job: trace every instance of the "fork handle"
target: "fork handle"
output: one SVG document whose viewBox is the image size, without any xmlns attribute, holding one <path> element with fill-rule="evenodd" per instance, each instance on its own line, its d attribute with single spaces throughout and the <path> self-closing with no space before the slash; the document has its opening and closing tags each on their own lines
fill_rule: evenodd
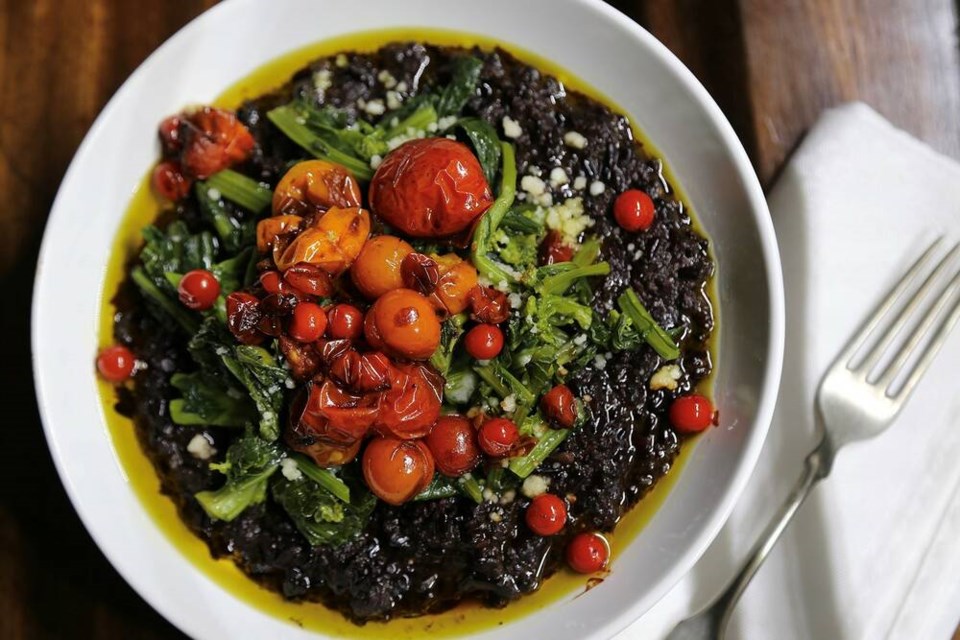
<svg viewBox="0 0 960 640">
<path fill-rule="evenodd" d="M 743 567 L 709 608 L 713 610 L 712 618 L 716 621 L 715 634 L 718 639 L 724 638 L 727 624 L 735 606 L 751 580 L 765 560 L 817 482 L 827 476 L 830 470 L 829 455 L 826 442 L 822 441 L 805 459 L 803 472 L 783 505 L 765 529 L 751 551 Z"/>
</svg>

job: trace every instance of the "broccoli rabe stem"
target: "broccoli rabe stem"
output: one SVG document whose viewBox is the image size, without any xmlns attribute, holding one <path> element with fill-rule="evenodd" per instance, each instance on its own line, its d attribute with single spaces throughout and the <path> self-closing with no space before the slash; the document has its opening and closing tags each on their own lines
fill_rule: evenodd
<svg viewBox="0 0 960 640">
<path fill-rule="evenodd" d="M 253 179 L 229 169 L 225 169 L 210 176 L 205 183 L 197 183 L 200 188 L 213 188 L 219 191 L 223 197 L 254 213 L 260 213 L 272 202 L 273 192 L 267 187 Z"/>
<path fill-rule="evenodd" d="M 280 131 L 298 145 L 318 158 L 327 160 L 342 165 L 352 172 L 357 179 L 363 181 L 368 181 L 373 177 L 373 172 L 369 164 L 334 147 L 313 132 L 293 107 L 286 105 L 275 108 L 268 112 L 267 116 Z"/>
<path fill-rule="evenodd" d="M 165 312 L 169 315 L 191 335 L 195 334 L 199 329 L 199 319 L 193 316 L 182 306 L 172 300 L 158 288 L 146 274 L 141 267 L 136 267 L 131 273 L 131 278 L 145 296 L 154 302 Z"/>
<path fill-rule="evenodd" d="M 510 459 L 509 469 L 520 478 L 526 478 L 563 442 L 570 433 L 569 429 L 560 429 L 556 430 L 550 430 L 545 433 L 531 451 L 526 456 Z"/>
<path fill-rule="evenodd" d="M 492 283 L 514 283 L 517 279 L 501 265 L 487 255 L 490 250 L 493 235 L 515 199 L 517 174 L 514 150 L 511 144 L 501 142 L 502 164 L 500 190 L 496 199 L 481 219 L 474 233 L 471 249 L 471 259 L 480 274 Z"/>
</svg>

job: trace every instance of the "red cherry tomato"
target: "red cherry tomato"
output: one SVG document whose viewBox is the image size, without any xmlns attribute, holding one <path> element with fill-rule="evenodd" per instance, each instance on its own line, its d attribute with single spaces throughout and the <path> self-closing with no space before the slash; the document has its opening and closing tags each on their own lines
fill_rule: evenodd
<svg viewBox="0 0 960 640">
<path fill-rule="evenodd" d="M 697 393 L 677 398 L 671 405 L 669 411 L 669 420 L 676 430 L 685 434 L 694 434 L 702 431 L 711 425 L 713 421 L 715 410 L 711 401 L 707 398 Z"/>
<path fill-rule="evenodd" d="M 303 262 L 295 264 L 284 272 L 283 279 L 290 287 L 307 294 L 322 297 L 329 296 L 334 289 L 330 275 L 317 265 Z"/>
<path fill-rule="evenodd" d="M 443 384 L 443 378 L 427 365 L 415 363 L 403 364 L 395 363 L 392 368 L 393 378 L 389 389 L 383 393 L 380 410 L 375 425 L 381 433 L 403 439 L 421 438 L 429 434 L 440 415 Z"/>
<path fill-rule="evenodd" d="M 507 294 L 490 287 L 485 287 L 477 285 L 470 290 L 467 296 L 471 311 L 470 318 L 478 322 L 492 324 L 499 324 L 509 319 L 510 309 Z"/>
<path fill-rule="evenodd" d="M 315 430 L 316 436 L 330 442 L 343 445 L 351 444 L 365 436 L 376 419 L 380 404 L 380 394 L 359 395 L 344 391 L 329 379 L 321 385 L 312 385 L 301 419 L 299 420 Z"/>
<path fill-rule="evenodd" d="M 489 456 L 495 458 L 501 458 L 506 456 L 519 439 L 519 432 L 516 425 L 510 419 L 500 418 L 495 418 L 483 423 L 478 432 L 478 442 L 481 449 Z"/>
<path fill-rule="evenodd" d="M 632 232 L 644 231 L 652 225 L 655 215 L 655 206 L 649 195 L 640 190 L 632 189 L 619 194 L 614 204 L 614 217 L 618 224 L 627 231 Z"/>
<path fill-rule="evenodd" d="M 327 327 L 327 317 L 322 307 L 312 302 L 301 302 L 294 308 L 289 327 L 289 333 L 294 339 L 305 343 L 314 342 L 322 336 Z"/>
<path fill-rule="evenodd" d="M 127 379 L 132 375 L 135 365 L 135 356 L 127 347 L 120 345 L 113 345 L 102 350 L 99 354 L 96 362 L 97 368 L 100 374 L 105 380 L 115 383 L 120 383 Z"/>
<path fill-rule="evenodd" d="M 220 293 L 220 284 L 212 272 L 202 269 L 197 269 L 184 274 L 178 286 L 178 294 L 180 302 L 191 310 L 206 310 L 213 307 Z"/>
<path fill-rule="evenodd" d="M 566 524 L 567 516 L 566 502 L 554 494 L 544 493 L 533 498 L 525 513 L 525 520 L 528 527 L 536 534 L 542 536 L 552 536 L 561 531 Z"/>
<path fill-rule="evenodd" d="M 202 180 L 219 171 L 246 160 L 255 146 L 255 140 L 249 131 L 236 117 L 232 112 L 208 106 L 204 106 L 188 114 L 180 115 L 185 124 L 179 129 L 182 134 L 181 165 L 186 175 Z"/>
<path fill-rule="evenodd" d="M 168 200 L 177 201 L 186 197 L 189 193 L 192 183 L 190 179 L 186 177 L 177 163 L 170 161 L 165 161 L 158 164 L 155 168 L 152 175 L 152 184 L 156 192 L 162 197 Z"/>
<path fill-rule="evenodd" d="M 245 292 L 233 292 L 226 297 L 227 322 L 228 328 L 238 341 L 245 344 L 257 344 L 262 341 L 263 335 L 258 331 L 258 326 L 263 316 L 260 307 L 260 300 L 255 296 Z"/>
<path fill-rule="evenodd" d="M 171 155 L 176 153 L 180 150 L 182 143 L 180 136 L 180 126 L 182 121 L 179 116 L 174 115 L 168 117 L 161 121 L 158 127 L 158 134 L 164 155 Z"/>
<path fill-rule="evenodd" d="M 573 393 L 566 385 L 560 384 L 555 386 L 542 397 L 540 403 L 541 408 L 548 419 L 563 428 L 572 428 L 577 420 L 577 407 Z"/>
<path fill-rule="evenodd" d="M 548 265 L 572 260 L 574 253 L 574 248 L 565 242 L 563 236 L 559 231 L 551 230 L 541 243 L 538 254 L 539 264 L 544 265 Z"/>
<path fill-rule="evenodd" d="M 481 324 L 474 327 L 468 331 L 464 339 L 465 348 L 469 355 L 478 360 L 488 360 L 497 356 L 501 351 L 504 345 L 504 337 L 502 332 L 496 325 L 486 324 Z"/>
<path fill-rule="evenodd" d="M 572 538 L 566 549 L 566 558 L 569 566 L 578 573 L 587 574 L 595 573 L 605 567 L 609 559 L 609 547 L 605 539 L 596 533 L 579 533 Z"/>
<path fill-rule="evenodd" d="M 372 210 L 387 223 L 412 237 L 434 238 L 450 236 L 468 229 L 472 223 L 491 206 L 493 197 L 479 161 L 465 144 L 445 138 L 427 138 L 407 142 L 388 154 L 377 170 L 371 182 L 369 194 Z"/>
<path fill-rule="evenodd" d="M 363 454 L 362 463 L 364 478 L 368 487 L 379 498 L 388 504 L 399 505 L 410 500 L 430 484 L 434 473 L 434 461 L 429 449 L 421 440 L 401 440 L 393 438 L 375 438 L 369 442 Z"/>
<path fill-rule="evenodd" d="M 333 306 L 328 310 L 327 315 L 328 322 L 327 329 L 328 336 L 333 339 L 349 339 L 354 340 L 360 337 L 363 333 L 363 324 L 364 314 L 357 308 L 348 304 L 338 304 Z"/>
<path fill-rule="evenodd" d="M 461 416 L 449 415 L 440 418 L 424 440 L 433 455 L 437 469 L 443 474 L 449 477 L 459 477 L 475 468 L 480 459 L 480 452 L 477 442 L 477 435 L 469 420 Z"/>
</svg>

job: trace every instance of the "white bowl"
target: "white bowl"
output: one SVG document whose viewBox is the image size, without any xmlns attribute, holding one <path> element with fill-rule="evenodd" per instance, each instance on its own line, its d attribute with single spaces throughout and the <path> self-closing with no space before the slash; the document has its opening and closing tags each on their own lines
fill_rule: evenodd
<svg viewBox="0 0 960 640">
<path fill-rule="evenodd" d="M 134 494 L 116 456 L 105 423 L 92 364 L 97 347 L 99 298 L 110 248 L 131 195 L 157 154 L 153 133 L 157 121 L 186 104 L 207 101 L 258 66 L 294 48 L 347 32 L 414 25 L 483 34 L 539 54 L 569 70 L 621 106 L 658 147 L 711 237 L 719 266 L 720 339 L 715 391 L 723 426 L 709 431 L 700 440 L 661 509 L 617 561 L 610 576 L 597 588 L 482 635 L 500 638 L 608 638 L 644 613 L 691 568 L 722 526 L 751 473 L 765 437 L 777 392 L 783 348 L 783 291 L 775 237 L 761 189 L 742 146 L 716 104 L 686 68 L 645 30 L 598 0 L 490 0 L 452 3 L 444 0 L 326 0 L 233 0 L 211 9 L 181 30 L 145 61 L 116 94 L 93 125 L 67 172 L 49 219 L 38 266 L 33 313 L 34 368 L 40 408 L 51 451 L 66 489 L 88 530 L 113 565 L 146 600 L 186 633 L 198 638 L 317 637 L 238 601 L 203 575 L 165 539 Z"/>
</svg>

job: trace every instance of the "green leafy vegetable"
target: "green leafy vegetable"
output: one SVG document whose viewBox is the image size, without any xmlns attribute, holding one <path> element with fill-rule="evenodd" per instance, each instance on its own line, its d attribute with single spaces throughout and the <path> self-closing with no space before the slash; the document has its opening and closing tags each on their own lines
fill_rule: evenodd
<svg viewBox="0 0 960 640">
<path fill-rule="evenodd" d="M 480 59 L 470 56 L 465 56 L 454 59 L 451 80 L 441 92 L 436 102 L 435 108 L 439 117 L 443 117 L 458 114 L 463 108 L 469 99 L 475 94 L 483 64 Z"/>
<path fill-rule="evenodd" d="M 144 268 L 138 266 L 131 271 L 131 278 L 148 301 L 152 303 L 147 309 L 159 309 L 161 314 L 168 316 L 177 322 L 187 333 L 192 334 L 197 330 L 200 324 L 198 318 L 187 311 L 179 302 L 174 300 L 166 291 L 160 289 L 152 278 L 148 276 Z M 161 315 L 157 319 L 166 320 L 165 316 Z"/>
<path fill-rule="evenodd" d="M 304 474 L 336 497 L 344 502 L 350 503 L 350 490 L 347 484 L 333 473 L 327 469 L 322 468 L 316 465 L 312 460 L 301 454 L 296 454 L 291 457 L 296 461 L 298 469 Z"/>
<path fill-rule="evenodd" d="M 340 545 L 348 541 L 362 531 L 377 502 L 376 498 L 368 491 L 356 491 L 353 500 L 347 503 L 337 499 L 332 493 L 304 473 L 305 477 L 295 480 L 282 479 L 273 485 L 272 496 L 288 513 L 301 533 L 313 545 Z"/>
<path fill-rule="evenodd" d="M 201 371 L 189 374 L 177 373 L 172 376 L 171 384 L 180 391 L 183 397 L 170 401 L 170 414 L 174 422 L 181 425 L 207 425 L 227 427 L 240 427 L 251 422 L 255 415 L 255 410 L 246 395 L 232 387 L 226 388 L 215 383 L 216 379 L 207 377 Z"/>
<path fill-rule="evenodd" d="M 264 184 L 230 169 L 225 169 L 209 177 L 205 183 L 206 187 L 216 189 L 226 199 L 254 213 L 260 213 L 272 203 L 273 191 Z"/>
<path fill-rule="evenodd" d="M 459 494 L 459 489 L 453 480 L 437 472 L 428 487 L 414 497 L 413 501 L 428 501 L 451 497 Z"/>
<path fill-rule="evenodd" d="M 268 112 L 267 117 L 281 132 L 316 158 L 328 160 L 346 167 L 359 180 L 368 182 L 374 173 L 368 162 L 356 156 L 351 143 L 344 139 L 343 129 L 330 129 L 336 133 L 331 135 L 327 129 L 317 130 L 307 124 L 306 117 L 295 104 L 279 106 Z"/>
<path fill-rule="evenodd" d="M 272 442 L 278 438 L 280 430 L 279 417 L 284 398 L 284 390 L 287 373 L 267 350 L 257 346 L 240 345 L 235 348 L 234 355 L 221 355 L 223 362 L 230 371 L 246 388 L 254 402 L 260 415 L 259 427 L 260 435 L 265 439 Z"/>
<path fill-rule="evenodd" d="M 514 474 L 521 478 L 526 478 L 566 439 L 571 431 L 566 429 L 549 429 L 540 439 L 531 451 L 524 456 L 510 459 L 509 468 Z"/>
<path fill-rule="evenodd" d="M 457 126 L 464 131 L 471 142 L 485 174 L 488 184 L 493 185 L 500 167 L 501 151 L 500 141 L 495 129 L 487 122 L 478 118 L 464 118 L 457 121 Z"/>
<path fill-rule="evenodd" d="M 440 345 L 430 358 L 430 363 L 440 374 L 445 376 L 449 370 L 453 355 L 454 350 L 460 338 L 464 332 L 463 328 L 467 318 L 466 314 L 462 313 L 450 317 L 441 324 L 441 338 Z"/>
<path fill-rule="evenodd" d="M 680 350 L 673 338 L 666 330 L 659 326 L 640 301 L 634 289 L 628 289 L 618 300 L 618 304 L 623 313 L 627 316 L 644 340 L 665 360 L 676 360 L 680 355 Z"/>
<path fill-rule="evenodd" d="M 188 344 L 188 349 L 194 361 L 200 368 L 205 377 L 216 380 L 220 387 L 230 387 L 235 379 L 224 363 L 223 356 L 230 356 L 233 352 L 235 341 L 223 322 L 212 316 L 208 316 L 193 334 Z"/>
<path fill-rule="evenodd" d="M 587 277 L 607 275 L 610 273 L 610 264 L 603 262 L 579 266 L 574 262 L 548 265 L 556 270 L 553 274 L 543 278 L 538 288 L 540 293 L 546 295 L 552 294 L 559 295 L 565 293 L 576 281 Z M 562 266 L 569 266 L 561 270 L 556 269 Z"/>
<path fill-rule="evenodd" d="M 251 434 L 247 434 L 235 441 L 228 450 L 225 463 L 211 464 L 211 468 L 226 474 L 226 482 L 222 487 L 214 491 L 205 491 L 197 493 L 195 497 L 206 512 L 212 518 L 229 522 L 234 519 L 250 506 L 263 502 L 266 496 L 268 481 L 277 469 L 283 456 L 279 447 Z"/>
<path fill-rule="evenodd" d="M 506 282 L 511 283 L 516 281 L 516 277 L 505 270 L 504 265 L 500 264 L 488 255 L 493 248 L 493 236 L 503 218 L 515 200 L 517 178 L 515 157 L 512 145 L 501 142 L 502 160 L 501 179 L 499 193 L 495 201 L 482 217 L 474 232 L 471 247 L 471 259 L 480 274 L 495 283 Z"/>
<path fill-rule="evenodd" d="M 256 227 L 254 220 L 242 221 L 228 212 L 217 191 L 204 182 L 198 182 L 195 187 L 196 194 L 202 214 L 213 227 L 226 250 L 232 253 L 239 251 L 244 247 L 252 245 L 255 239 Z M 173 270 L 184 274 L 188 269 L 182 270 Z M 210 269 L 210 265 L 204 268 Z"/>
</svg>

